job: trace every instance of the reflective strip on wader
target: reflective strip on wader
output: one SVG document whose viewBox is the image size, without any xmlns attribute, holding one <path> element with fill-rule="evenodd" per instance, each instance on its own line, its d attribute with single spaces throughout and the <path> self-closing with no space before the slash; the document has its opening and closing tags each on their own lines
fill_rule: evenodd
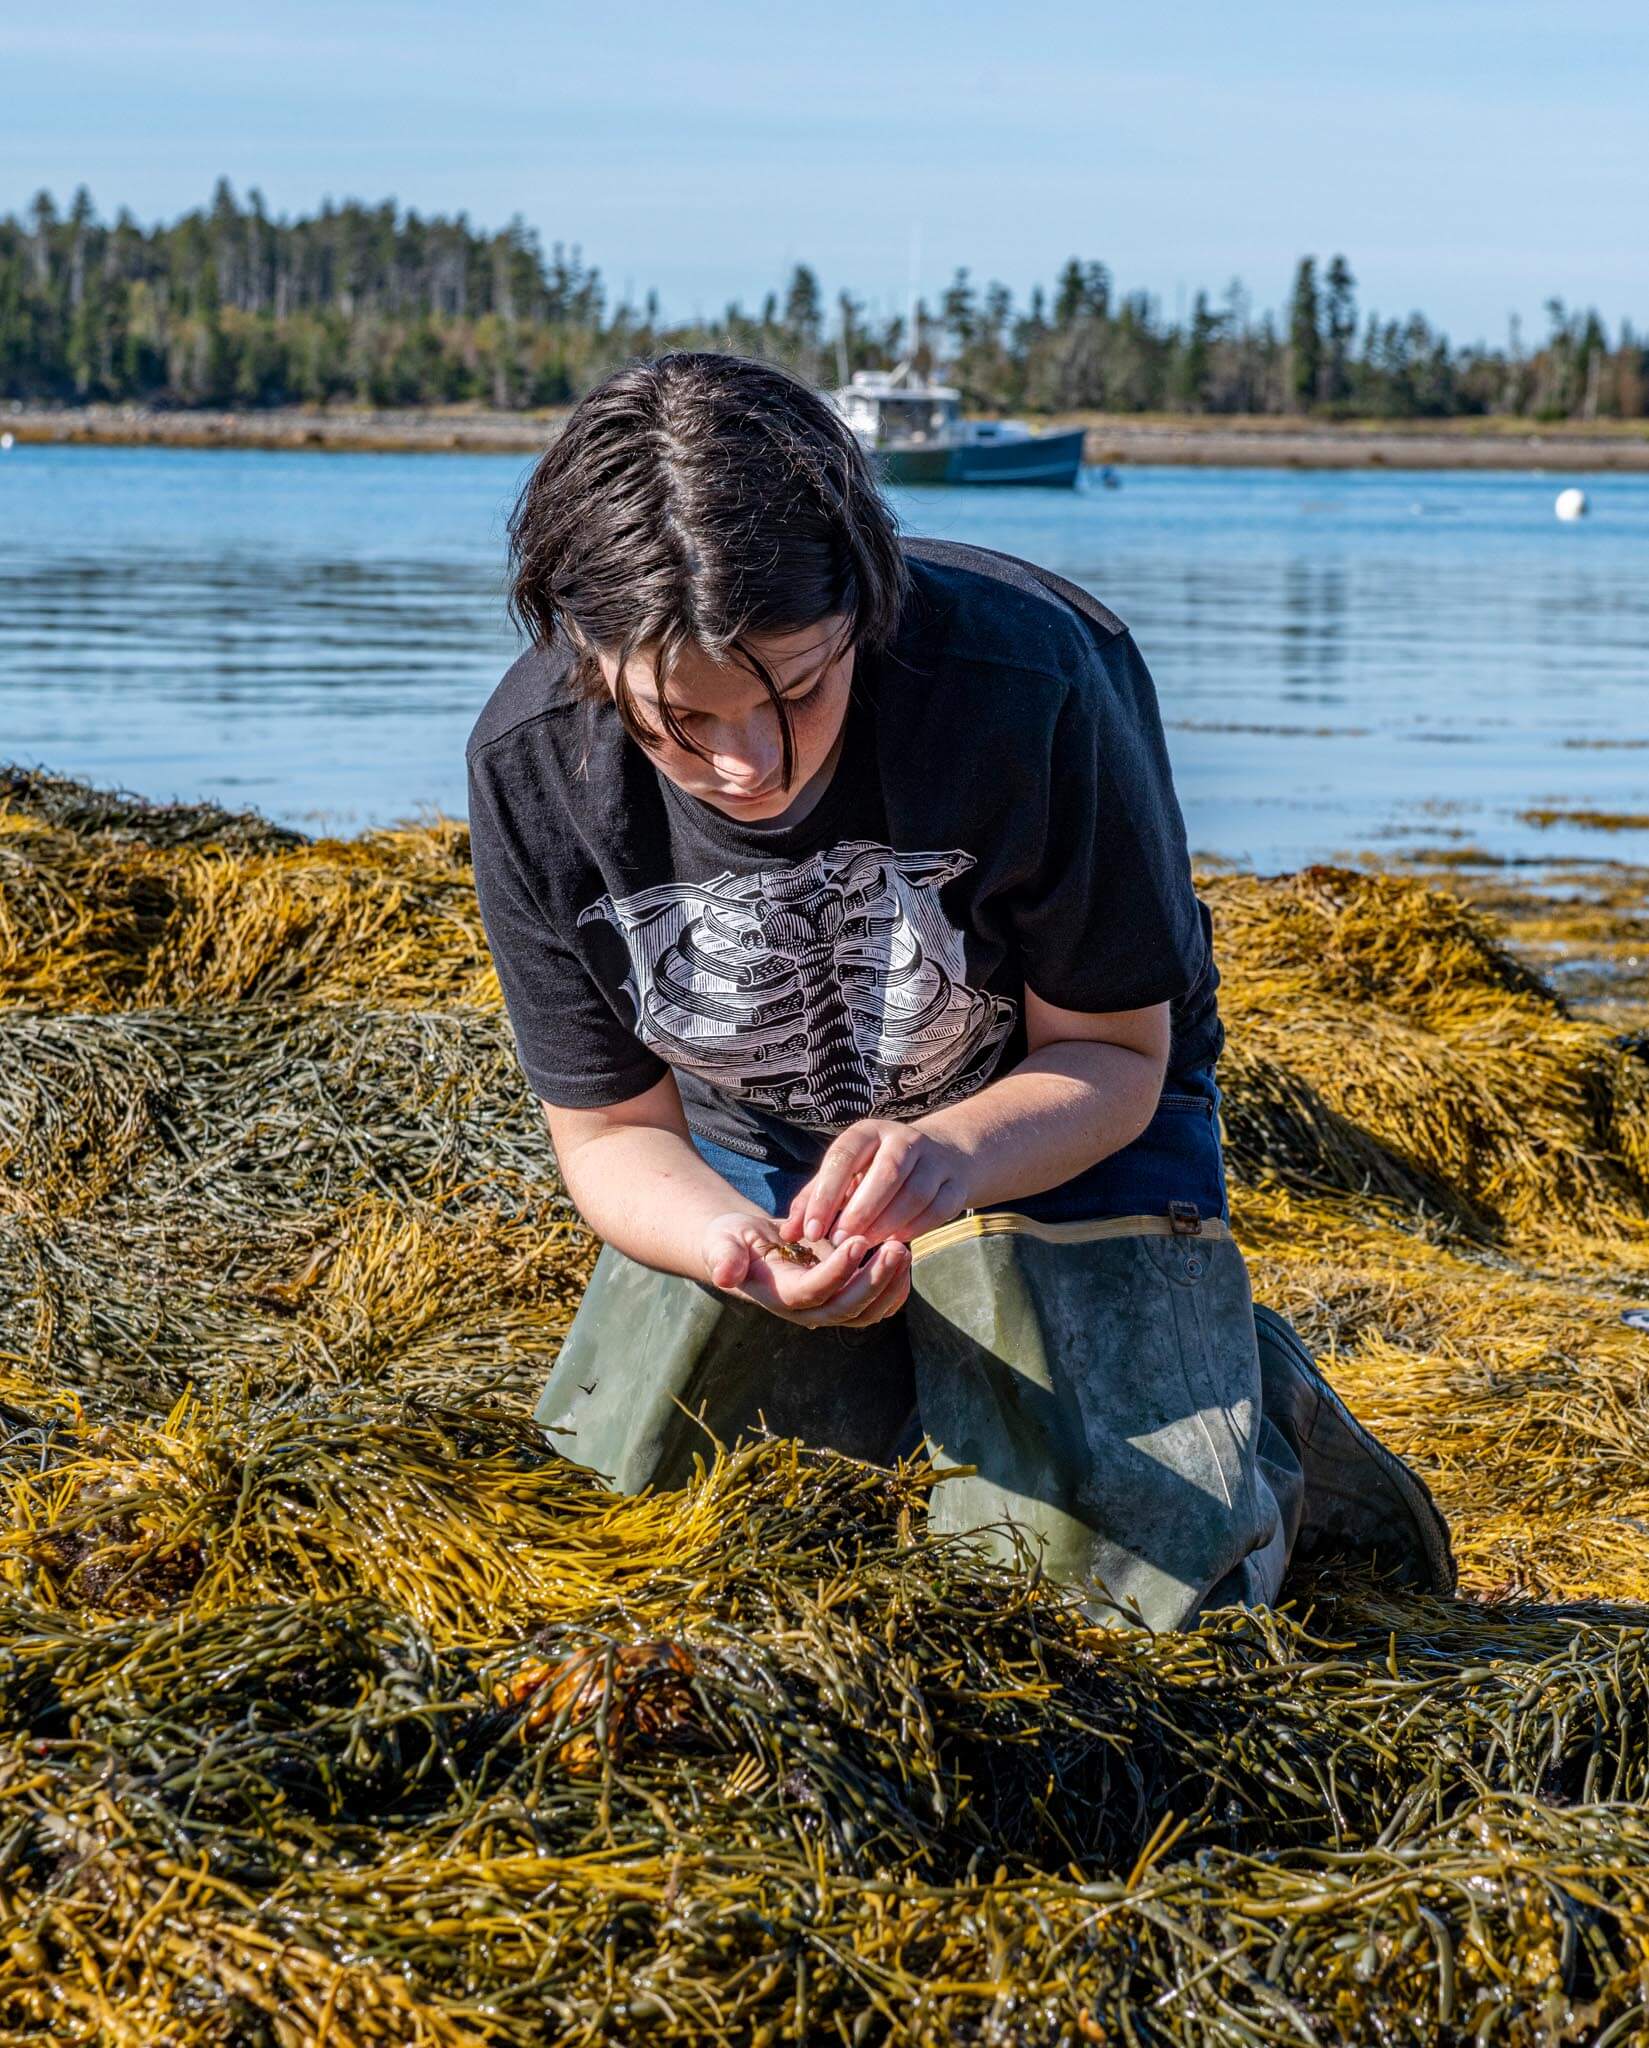
<svg viewBox="0 0 1649 2048">
<path fill-rule="evenodd" d="M 1032 1237 L 1050 1244 L 1073 1244 L 1093 1242 L 1115 1237 L 1181 1237 L 1192 1234 L 1209 1243 L 1230 1239 L 1231 1232 L 1220 1219 L 1203 1218 L 1196 1233 L 1188 1233 L 1167 1216 L 1145 1215 L 1051 1223 L 1042 1222 L 1016 1212 L 994 1211 L 968 1214 L 911 1241 L 912 1264 L 933 1253 L 968 1239 L 1003 1234 Z"/>
</svg>

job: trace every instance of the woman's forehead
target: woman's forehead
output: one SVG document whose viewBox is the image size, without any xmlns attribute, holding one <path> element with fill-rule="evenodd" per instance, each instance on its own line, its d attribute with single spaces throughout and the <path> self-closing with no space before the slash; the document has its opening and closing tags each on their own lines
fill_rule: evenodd
<svg viewBox="0 0 1649 2048">
<path fill-rule="evenodd" d="M 680 705 L 766 700 L 767 693 L 760 676 L 735 647 L 720 663 L 690 642 L 680 652 L 665 678 L 669 702 Z M 790 632 L 746 635 L 744 646 L 766 665 L 781 689 L 801 681 L 841 649 L 845 621 L 835 617 Z M 656 666 L 651 649 L 640 649 L 625 667 L 625 682 L 632 698 L 644 706 L 658 701 Z"/>
</svg>

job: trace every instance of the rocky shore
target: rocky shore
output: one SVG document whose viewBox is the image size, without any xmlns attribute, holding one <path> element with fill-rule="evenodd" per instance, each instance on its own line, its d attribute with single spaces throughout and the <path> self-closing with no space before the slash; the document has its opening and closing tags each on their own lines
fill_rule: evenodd
<svg viewBox="0 0 1649 2048">
<path fill-rule="evenodd" d="M 1319 421 L 1282 418 L 1079 414 L 1047 424 L 1085 426 L 1090 464 L 1244 468 L 1538 471 L 1555 473 L 1649 472 L 1649 421 L 1540 424 L 1522 420 L 1388 421 Z M 0 431 L 24 444 L 80 444 L 324 451 L 533 453 L 553 437 L 565 412 L 561 410 L 515 413 L 459 407 L 432 410 L 278 409 L 263 411 L 174 411 L 112 405 L 77 408 L 22 408 L 0 413 Z"/>
</svg>

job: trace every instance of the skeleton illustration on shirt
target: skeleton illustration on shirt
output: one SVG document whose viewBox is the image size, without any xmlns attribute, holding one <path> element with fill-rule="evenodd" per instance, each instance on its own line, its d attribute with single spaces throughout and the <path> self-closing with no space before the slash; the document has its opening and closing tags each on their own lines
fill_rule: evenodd
<svg viewBox="0 0 1649 2048">
<path fill-rule="evenodd" d="M 626 941 L 632 969 L 624 984 L 634 1006 L 637 1033 L 659 1058 L 752 1105 L 809 1127 L 837 1131 L 863 1116 L 915 1117 L 972 1094 L 992 1072 L 1016 1016 L 1014 1002 L 966 984 L 963 938 L 938 904 L 940 887 L 975 864 L 964 851 L 900 853 L 870 841 L 846 841 L 798 863 L 694 883 L 672 882 L 589 905 L 578 922 L 609 921 Z"/>
</svg>

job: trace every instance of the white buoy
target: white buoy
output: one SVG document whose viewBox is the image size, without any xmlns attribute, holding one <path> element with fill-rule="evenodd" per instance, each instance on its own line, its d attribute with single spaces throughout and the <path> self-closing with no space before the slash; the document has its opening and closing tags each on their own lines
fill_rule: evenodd
<svg viewBox="0 0 1649 2048">
<path fill-rule="evenodd" d="M 15 445 L 15 437 L 9 430 L 0 434 L 0 451 L 10 451 Z"/>
<path fill-rule="evenodd" d="M 1584 491 L 1572 486 L 1560 492 L 1556 498 L 1554 509 L 1558 520 L 1569 522 L 1576 521 L 1586 516 L 1589 510 L 1589 501 Z"/>
</svg>

